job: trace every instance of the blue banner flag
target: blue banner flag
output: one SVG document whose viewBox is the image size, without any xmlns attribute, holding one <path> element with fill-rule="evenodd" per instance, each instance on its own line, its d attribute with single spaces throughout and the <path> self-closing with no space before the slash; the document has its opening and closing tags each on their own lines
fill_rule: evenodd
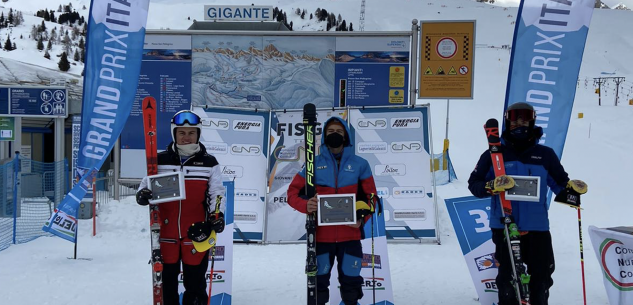
<svg viewBox="0 0 633 305">
<path fill-rule="evenodd" d="M 92 0 L 88 28 L 86 60 L 83 93 L 81 138 L 77 163 L 77 170 L 81 178 L 66 197 L 62 201 L 59 207 L 42 229 L 75 243 L 77 230 L 77 212 L 81 200 L 90 187 L 92 177 L 99 169 L 113 147 L 123 128 L 131 110 L 135 96 L 139 77 L 149 3 L 149 0 Z"/>
<path fill-rule="evenodd" d="M 544 134 L 539 143 L 551 147 L 560 158 L 562 154 L 574 100 L 577 81 L 594 6 L 594 0 L 522 0 L 520 6 L 515 30 L 504 109 L 517 102 L 526 102 L 532 105 L 537 112 L 536 125 L 543 128 Z"/>
</svg>

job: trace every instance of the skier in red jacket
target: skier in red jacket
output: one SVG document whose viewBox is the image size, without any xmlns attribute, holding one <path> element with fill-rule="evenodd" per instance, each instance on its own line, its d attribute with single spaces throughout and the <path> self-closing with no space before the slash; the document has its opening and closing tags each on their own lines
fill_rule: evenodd
<svg viewBox="0 0 633 305">
<path fill-rule="evenodd" d="M 222 232 L 224 228 L 224 221 L 223 212 L 219 213 L 217 220 L 215 214 L 216 196 L 224 196 L 225 189 L 222 184 L 222 178 L 220 168 L 215 157 L 206 153 L 205 147 L 199 141 L 201 133 L 200 125 L 201 121 L 200 117 L 191 111 L 185 110 L 175 114 L 171 121 L 171 129 L 173 142 L 168 145 L 167 150 L 158 154 L 157 159 L 159 173 L 182 171 L 184 175 L 186 199 L 177 201 L 165 202 L 159 204 L 161 224 L 160 239 L 160 246 L 164 263 L 163 278 L 163 297 L 165 305 L 179 305 L 178 281 L 182 261 L 183 283 L 185 290 L 182 301 L 182 305 L 207 304 L 208 298 L 206 291 L 206 274 L 208 267 L 208 251 L 202 252 L 196 252 L 188 232 L 191 225 L 195 223 L 200 224 L 207 233 L 211 231 Z M 151 190 L 147 189 L 148 179 L 144 176 L 136 196 L 137 203 L 141 205 L 147 205 L 152 197 Z M 224 200 L 223 198 L 220 211 L 224 211 Z"/>
</svg>

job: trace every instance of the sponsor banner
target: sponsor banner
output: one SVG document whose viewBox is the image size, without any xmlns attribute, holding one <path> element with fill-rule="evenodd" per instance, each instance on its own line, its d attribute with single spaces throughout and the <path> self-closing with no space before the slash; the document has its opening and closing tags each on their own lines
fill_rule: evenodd
<svg viewBox="0 0 633 305">
<path fill-rule="evenodd" d="M 448 212 L 456 234 L 469 271 L 478 294 L 481 305 L 496 305 L 498 301 L 498 292 L 495 280 L 498 272 L 497 262 L 494 256 L 495 246 L 492 240 L 492 233 L 489 226 L 490 208 L 490 199 L 486 198 L 480 199 L 473 196 L 466 197 L 454 198 L 445 200 Z"/>
<path fill-rule="evenodd" d="M 360 275 L 364 278 L 362 288 L 364 296 L 358 302 L 359 305 L 388 304 L 394 305 L 393 286 L 391 281 L 385 224 L 385 214 L 375 215 L 363 227 L 365 239 L 361 240 L 363 255 L 361 262 L 361 271 Z M 330 287 L 338 287 L 338 262 L 335 261 L 332 270 Z M 337 289 L 331 289 L 329 304 L 343 304 Z M 373 302 L 373 292 L 374 288 L 376 293 L 376 303 Z M 373 228 L 374 244 L 372 248 L 372 222 L 373 220 Z M 372 250 L 373 248 L 373 272 L 376 276 L 372 275 Z"/>
<path fill-rule="evenodd" d="M 267 159 L 268 154 L 267 131 L 269 115 L 265 113 L 245 110 L 203 109 L 195 106 L 193 111 L 201 117 L 203 123 L 200 141 L 207 149 L 207 151 L 217 159 L 224 179 L 235 181 L 235 205 L 236 213 L 235 222 L 235 241 L 263 241 L 263 236 L 265 207 Z"/>
<path fill-rule="evenodd" d="M 409 79 L 410 38 L 405 36 L 394 36 L 390 37 L 336 37 L 336 70 L 334 103 L 338 106 L 373 106 L 396 105 L 408 105 Z"/>
<path fill-rule="evenodd" d="M 542 126 L 544 134 L 539 143 L 551 147 L 560 158 L 562 154 L 574 101 L 578 76 L 590 23 L 595 4 L 594 0 L 563 1 L 549 0 L 522 0 L 520 6 L 515 29 L 504 110 L 516 102 L 526 102 L 532 105 L 537 113 L 536 125 Z"/>
<path fill-rule="evenodd" d="M 157 148 L 162 152 L 173 139 L 171 134 L 170 121 L 173 115 L 180 110 L 190 109 L 191 92 L 191 69 L 192 61 L 191 36 L 185 35 L 146 35 L 145 40 L 138 86 L 136 90 L 136 97 L 128 120 L 121 134 L 121 177 L 130 178 L 142 178 L 146 172 L 146 163 L 144 150 L 143 125 L 141 103 L 144 97 L 151 96 L 157 100 Z M 212 124 L 217 122 L 206 122 Z"/>
<path fill-rule="evenodd" d="M 621 227 L 604 229 L 593 226 L 589 226 L 589 233 L 591 241 L 602 271 L 603 280 L 610 304 L 617 305 L 633 304 L 633 227 Z"/>
<path fill-rule="evenodd" d="M 351 109 L 349 119 L 358 155 L 366 159 L 371 167 L 379 195 L 383 200 L 384 205 L 387 231 L 387 239 L 414 239 L 426 237 L 436 237 L 436 222 L 435 207 L 432 195 L 432 181 L 430 167 L 428 120 L 427 108 L 375 109 Z"/>
<path fill-rule="evenodd" d="M 272 117 L 270 135 L 271 141 L 269 161 L 269 174 L 268 181 L 269 191 L 267 199 L 267 235 L 266 240 L 271 242 L 288 241 L 297 241 L 305 238 L 305 214 L 299 213 L 288 205 L 286 194 L 289 185 L 293 178 L 301 169 L 305 161 L 304 142 L 304 130 L 301 111 L 277 111 L 272 113 Z M 347 116 L 344 110 L 318 110 L 317 114 L 316 143 L 318 143 L 316 154 L 320 153 L 320 148 L 322 129 L 322 124 L 333 116 L 339 116 L 345 120 Z"/>
<path fill-rule="evenodd" d="M 211 299 L 210 305 L 228 305 L 232 304 L 232 278 L 233 256 L 233 233 L 235 226 L 234 220 L 235 198 L 233 195 L 234 191 L 234 181 L 224 181 L 223 184 L 226 189 L 225 228 L 223 232 L 218 234 L 215 248 L 213 276 L 210 274 L 211 270 L 211 255 L 209 255 L 209 265 L 206 273 L 207 285 L 207 292 L 208 290 L 209 280 L 212 279 L 213 283 Z M 185 290 L 183 284 L 183 275 L 181 271 L 179 278 L 179 285 L 178 289 L 181 299 Z"/>
<path fill-rule="evenodd" d="M 362 142 L 356 144 L 357 150 L 357 154 L 375 153 L 387 153 L 389 149 L 388 143 L 386 142 Z"/>
<path fill-rule="evenodd" d="M 47 222 L 43 229 L 67 240 L 76 242 L 77 214 L 80 202 L 88 190 L 93 172 L 98 171 L 119 137 L 131 111 L 138 83 L 149 0 L 141 0 L 130 3 L 112 0 L 94 1 L 91 6 L 88 26 L 87 47 L 83 96 L 81 134 L 77 170 L 82 177 L 60 204 L 59 209 Z M 141 173 L 147 172 L 145 167 Z M 142 132 L 137 131 L 140 136 Z"/>
</svg>

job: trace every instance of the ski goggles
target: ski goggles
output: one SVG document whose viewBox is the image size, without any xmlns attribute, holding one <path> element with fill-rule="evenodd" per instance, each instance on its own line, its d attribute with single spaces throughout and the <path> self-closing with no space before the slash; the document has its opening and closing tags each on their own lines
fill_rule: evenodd
<svg viewBox="0 0 633 305">
<path fill-rule="evenodd" d="M 172 119 L 172 124 L 173 124 L 177 126 L 183 126 L 186 124 L 188 124 L 192 126 L 199 125 L 201 121 L 200 117 L 194 113 L 192 112 L 187 111 L 183 112 L 180 112 L 175 115 Z"/>
<path fill-rule="evenodd" d="M 527 109 L 514 109 L 506 112 L 505 117 L 505 119 L 510 121 L 513 122 L 519 120 L 517 119 L 521 119 L 524 121 L 530 121 L 535 119 L 536 115 L 535 111 Z"/>
</svg>

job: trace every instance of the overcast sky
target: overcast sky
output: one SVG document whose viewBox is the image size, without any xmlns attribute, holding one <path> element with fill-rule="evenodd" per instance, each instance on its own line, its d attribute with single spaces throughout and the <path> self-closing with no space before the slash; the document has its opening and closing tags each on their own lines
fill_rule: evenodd
<svg viewBox="0 0 633 305">
<path fill-rule="evenodd" d="M 623 3 L 629 8 L 633 9 L 633 0 L 602 0 L 602 2 L 606 4 L 610 7 L 612 7 L 616 6 L 621 3 Z M 518 0 L 497 0 L 498 3 L 503 3 L 507 5 L 515 6 L 519 6 L 518 5 L 520 1 Z"/>
</svg>

